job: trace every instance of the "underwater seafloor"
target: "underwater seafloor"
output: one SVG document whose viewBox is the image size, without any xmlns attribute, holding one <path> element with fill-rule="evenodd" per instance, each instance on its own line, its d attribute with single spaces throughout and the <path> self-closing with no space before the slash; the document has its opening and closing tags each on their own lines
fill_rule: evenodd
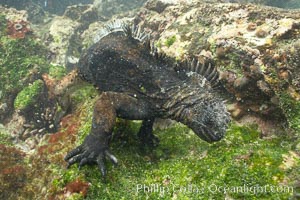
<svg viewBox="0 0 300 200">
<path fill-rule="evenodd" d="M 52 0 L 10 1 L 2 0 L 0 7 L 0 182 L 0 199 L 199 199 L 300 199 L 300 13 L 300 4 L 298 0 L 281 1 L 256 0 L 248 1 L 151 0 L 147 1 L 102 0 L 88 1 L 72 0 L 64 1 Z M 93 39 L 104 24 L 114 19 L 129 19 L 150 33 L 157 48 L 171 57 L 181 60 L 187 55 L 204 56 L 212 59 L 220 72 L 220 80 L 226 91 L 223 95 L 232 119 L 224 139 L 217 143 L 209 144 L 201 140 L 189 129 L 182 124 L 161 120 L 156 123 L 154 133 L 160 138 L 160 144 L 152 150 L 141 150 L 136 134 L 142 122 L 118 119 L 115 129 L 111 149 L 120 162 L 116 168 L 107 162 L 108 174 L 105 182 L 96 166 L 85 166 L 79 170 L 76 164 L 68 169 L 64 157 L 70 150 L 81 143 L 90 130 L 93 107 L 99 92 L 92 86 L 88 84 L 63 97 L 56 98 L 48 91 L 43 74 L 47 74 L 54 80 L 59 80 L 75 66 L 81 53 L 93 43 Z"/>
</svg>

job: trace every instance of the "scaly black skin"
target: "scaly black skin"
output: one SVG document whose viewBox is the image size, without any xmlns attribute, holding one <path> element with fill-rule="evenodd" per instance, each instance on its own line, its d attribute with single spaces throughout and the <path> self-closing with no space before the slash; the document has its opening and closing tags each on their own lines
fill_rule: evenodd
<svg viewBox="0 0 300 200">
<path fill-rule="evenodd" d="M 108 158 L 115 164 L 117 164 L 117 160 L 109 150 L 109 142 L 111 138 L 114 125 L 117 117 L 132 120 L 144 120 L 138 135 L 143 144 L 153 145 L 156 144 L 158 139 L 152 134 L 152 126 L 155 118 L 169 118 L 185 124 L 189 127 L 202 139 L 208 142 L 218 141 L 224 136 L 229 120 L 229 116 L 222 101 L 218 99 L 211 88 L 209 83 L 202 75 L 195 73 L 188 74 L 183 71 L 176 71 L 172 65 L 168 62 L 155 56 L 148 45 L 133 37 L 123 31 L 118 31 L 108 34 L 88 49 L 81 57 L 79 63 L 79 75 L 85 80 L 95 85 L 102 92 L 95 104 L 91 131 L 82 144 L 67 154 L 65 159 L 69 166 L 75 163 L 79 163 L 79 167 L 92 163 L 97 163 L 103 176 L 106 176 L 105 159 Z"/>
</svg>

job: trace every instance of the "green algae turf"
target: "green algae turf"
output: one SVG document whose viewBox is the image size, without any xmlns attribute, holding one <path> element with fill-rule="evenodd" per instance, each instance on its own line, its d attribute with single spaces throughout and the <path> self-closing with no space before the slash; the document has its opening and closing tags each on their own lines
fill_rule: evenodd
<svg viewBox="0 0 300 200">
<path fill-rule="evenodd" d="M 60 169 L 60 180 L 56 180 L 52 183 L 61 189 L 69 182 L 79 179 L 91 183 L 86 199 L 132 199 L 221 199 L 228 197 L 236 199 L 286 199 L 293 196 L 299 190 L 293 186 L 299 178 L 299 158 L 293 158 L 293 165 L 284 168 L 285 159 L 292 152 L 299 152 L 299 139 L 295 140 L 285 136 L 277 136 L 267 139 L 261 139 L 256 126 L 241 126 L 234 123 L 230 125 L 226 138 L 217 143 L 209 144 L 201 140 L 186 127 L 180 124 L 176 124 L 163 130 L 155 129 L 155 133 L 160 139 L 160 145 L 153 150 L 144 150 L 140 148 L 136 135 L 141 123 L 137 121 L 123 123 L 124 121 L 118 119 L 118 126 L 115 130 L 115 135 L 110 149 L 120 161 L 118 167 L 114 167 L 108 162 L 108 174 L 105 184 L 97 166 L 86 166 L 79 170 L 76 165 L 65 171 Z M 93 105 L 92 100 L 90 104 L 85 102 L 87 114 L 80 129 L 76 146 L 80 144 L 89 131 Z M 80 194 L 74 194 L 68 199 L 84 199 Z"/>
<path fill-rule="evenodd" d="M 46 58 L 47 52 L 46 48 L 42 45 L 31 35 L 29 35 L 24 38 L 14 39 L 7 36 L 6 31 L 6 20 L 4 15 L 0 15 L 0 81 L 0 89 L 1 93 L 0 100 L 5 100 L 12 94 L 19 92 L 30 80 L 34 74 L 41 74 L 47 72 L 48 66 Z"/>
</svg>

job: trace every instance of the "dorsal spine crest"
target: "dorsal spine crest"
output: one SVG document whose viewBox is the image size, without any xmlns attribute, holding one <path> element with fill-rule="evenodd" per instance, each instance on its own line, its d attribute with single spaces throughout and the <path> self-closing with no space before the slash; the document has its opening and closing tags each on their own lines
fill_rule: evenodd
<svg viewBox="0 0 300 200">
<path fill-rule="evenodd" d="M 145 45 L 145 48 L 149 49 L 152 56 L 161 61 L 168 62 L 171 60 L 165 53 L 161 52 L 155 47 L 154 42 L 150 40 L 150 32 L 143 31 L 141 27 L 137 25 L 133 24 L 132 25 L 128 22 L 123 20 L 117 19 L 106 24 L 103 28 L 99 30 L 94 40 L 95 43 L 100 41 L 104 37 L 112 33 L 117 32 L 121 32 L 128 37 L 137 40 Z M 188 72 L 194 72 L 201 75 L 207 79 L 210 83 L 213 88 L 219 84 L 219 74 L 215 67 L 209 59 L 209 61 L 205 60 L 201 61 L 194 57 L 191 59 L 187 59 L 180 63 L 176 63 L 173 67 L 177 70 Z"/>
<path fill-rule="evenodd" d="M 137 40 L 141 42 L 142 43 L 148 43 L 150 40 L 150 33 L 148 33 L 144 31 L 142 31 L 141 27 L 133 24 L 134 25 L 131 25 L 127 22 L 123 20 L 117 19 L 108 23 L 102 28 L 98 31 L 94 39 L 94 43 L 95 43 L 99 42 L 102 38 L 112 33 L 117 32 L 123 32 L 126 36 Z"/>
<path fill-rule="evenodd" d="M 193 58 L 189 58 L 184 60 L 183 62 L 175 64 L 174 68 L 178 71 L 183 71 L 187 73 L 192 72 L 194 72 L 201 75 L 209 81 L 212 87 L 214 87 L 218 86 L 219 82 L 219 73 L 211 60 L 204 60 L 200 61 L 200 60 L 194 57 Z"/>
</svg>

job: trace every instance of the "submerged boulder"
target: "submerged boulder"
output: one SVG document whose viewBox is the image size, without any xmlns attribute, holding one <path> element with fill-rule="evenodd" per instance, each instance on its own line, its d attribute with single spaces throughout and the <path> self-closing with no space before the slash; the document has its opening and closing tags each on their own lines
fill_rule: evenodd
<svg viewBox="0 0 300 200">
<path fill-rule="evenodd" d="M 166 4 L 163 10 L 157 11 L 148 3 L 135 17 L 135 21 L 141 26 L 152 31 L 153 36 L 159 49 L 167 54 L 180 60 L 191 55 L 206 56 L 215 61 L 221 73 L 221 80 L 231 96 L 230 100 L 232 104 L 231 111 L 238 121 L 250 122 L 247 118 L 256 118 L 260 127 L 266 135 L 277 132 L 287 122 L 291 124 L 290 114 L 282 107 L 286 99 L 281 96 L 288 97 L 296 108 L 294 116 L 299 119 L 299 87 L 299 60 L 296 52 L 299 47 L 300 23 L 300 15 L 298 10 L 284 10 L 279 8 L 258 6 L 253 4 L 219 3 L 211 1 L 207 3 L 194 1 L 180 1 L 180 3 Z M 282 124 L 276 127 L 265 127 L 265 124 L 278 124 Z M 162 1 L 151 1 L 151 5 L 155 5 Z"/>
</svg>

